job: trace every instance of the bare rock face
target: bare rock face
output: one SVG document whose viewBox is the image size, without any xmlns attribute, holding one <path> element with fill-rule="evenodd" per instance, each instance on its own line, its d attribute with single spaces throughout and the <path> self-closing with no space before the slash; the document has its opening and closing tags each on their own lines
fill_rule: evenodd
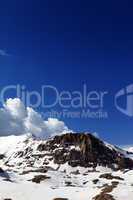
<svg viewBox="0 0 133 200">
<path fill-rule="evenodd" d="M 56 136 L 52 139 L 47 141 L 45 144 L 41 144 L 38 146 L 38 150 L 42 152 L 43 151 L 49 151 L 53 157 L 55 163 L 58 164 L 62 164 L 66 163 L 66 162 L 73 167 L 79 166 L 86 167 L 91 167 L 96 168 L 97 165 L 106 166 L 111 167 L 109 168 L 115 169 L 115 165 L 117 165 L 117 169 L 124 169 L 128 168 L 129 169 L 133 169 L 133 162 L 131 159 L 127 158 L 121 153 L 114 148 L 110 148 L 105 145 L 102 141 L 90 134 L 79 133 L 77 134 L 69 133 L 60 136 Z"/>
</svg>

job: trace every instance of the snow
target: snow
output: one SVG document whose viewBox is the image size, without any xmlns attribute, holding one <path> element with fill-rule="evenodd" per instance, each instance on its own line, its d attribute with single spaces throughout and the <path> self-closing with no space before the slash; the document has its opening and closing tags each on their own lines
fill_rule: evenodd
<svg viewBox="0 0 133 200">
<path fill-rule="evenodd" d="M 32 200 L 36 200 L 37 198 L 42 199 L 43 197 L 47 200 L 51 200 L 58 197 L 67 198 L 70 200 L 80 200 L 82 199 L 87 200 L 91 200 L 94 195 L 99 192 L 99 189 L 98 189 L 92 185 L 91 181 L 94 177 L 94 175 L 90 175 L 90 180 L 88 186 L 84 187 L 83 186 L 77 184 L 82 183 L 83 179 L 80 175 L 77 181 L 74 177 L 70 180 L 74 183 L 75 182 L 76 187 L 66 187 L 63 182 L 68 180 L 64 179 L 64 175 L 61 173 L 55 172 L 51 172 L 47 174 L 52 177 L 52 180 L 49 180 L 44 182 L 40 184 L 32 183 L 27 181 L 24 179 L 28 179 L 33 176 L 32 175 L 32 174 L 23 177 L 24 180 L 21 180 L 20 177 L 17 177 L 17 182 L 12 182 L 14 183 L 1 181 L 0 194 L 3 198 L 11 198 L 14 200 L 19 200 L 17 199 L 23 200 L 27 200 L 25 199 Z"/>
<path fill-rule="evenodd" d="M 12 149 L 16 147 L 19 142 L 21 142 L 21 143 L 25 140 L 26 140 L 28 136 L 27 135 L 23 135 L 19 136 L 11 135 L 12 136 L 0 137 L 0 153 L 3 154 L 7 153 L 8 152 Z"/>
<path fill-rule="evenodd" d="M 87 178 L 80 174 L 75 177 L 75 176 L 71 174 L 71 179 L 72 183 L 76 186 L 70 187 L 66 187 L 64 183 L 64 182 L 69 180 L 69 178 L 64 178 L 64 174 L 60 172 L 52 172 L 52 171 L 47 174 L 48 175 L 53 178 L 45 181 L 40 184 L 33 183 L 29 181 L 26 180 L 29 180 L 33 175 L 33 173 L 26 175 L 22 177 L 19 175 L 15 177 L 14 175 L 13 179 L 15 180 L 14 182 L 10 182 L 2 181 L 2 177 L 0 180 L 1 181 L 0 192 L 0 196 L 4 198 L 11 198 L 14 200 L 24 200 L 28 199 L 29 200 L 33 200 L 45 198 L 47 200 L 51 200 L 58 197 L 64 198 L 68 198 L 70 200 L 93 200 L 91 199 L 102 191 L 99 187 L 104 185 L 105 184 L 110 184 L 112 180 L 101 179 L 97 185 L 93 184 L 92 180 L 97 179 L 101 173 L 97 172 L 87 174 Z M 128 172 L 130 173 L 124 174 L 122 176 L 122 172 L 118 172 L 113 174 L 114 175 L 118 175 L 124 178 L 126 180 L 124 181 L 119 181 L 119 185 L 115 188 L 111 194 L 113 195 L 116 200 L 122 200 L 126 199 L 131 200 L 133 199 L 133 190 L 132 185 L 133 181 L 133 171 Z M 80 184 L 86 180 L 89 182 L 85 185 Z M 13 175 L 10 174 L 11 178 Z"/>
<path fill-rule="evenodd" d="M 4 198 L 10 198 L 13 200 L 34 200 L 39 199 L 52 200 L 55 198 L 66 198 L 69 200 L 92 200 L 96 195 L 100 194 L 103 188 L 102 187 L 106 184 L 110 185 L 112 181 L 118 181 L 119 183 L 117 187 L 110 193 L 114 198 L 116 200 L 133 200 L 133 170 L 127 171 L 126 172 L 120 171 L 115 172 L 110 169 L 106 167 L 98 166 L 94 172 L 92 168 L 76 167 L 72 167 L 67 163 L 60 165 L 55 164 L 52 159 L 47 166 L 51 167 L 45 174 L 47 176 L 51 179 L 47 179 L 38 184 L 30 181 L 35 175 L 43 175 L 45 173 L 35 172 L 32 171 L 39 168 L 43 165 L 43 159 L 37 159 L 34 166 L 27 166 L 26 160 L 22 157 L 15 157 L 16 153 L 27 148 L 32 147 L 33 153 L 32 155 L 37 155 L 41 153 L 37 151 L 38 145 L 47 141 L 35 140 L 31 136 L 23 135 L 20 136 L 16 136 L 0 137 L 0 154 L 5 154 L 6 156 L 5 160 L 0 162 L 3 169 L 6 170 L 6 173 L 0 175 L 0 200 L 4 200 Z M 105 173 L 110 173 L 114 176 L 119 176 L 125 180 L 108 180 L 104 178 L 99 178 L 100 175 Z M 114 148 L 122 153 L 126 151 L 118 149 L 112 145 L 105 143 L 110 148 Z M 9 165 L 14 165 L 14 167 L 9 167 L 5 165 L 5 161 L 9 161 Z M 32 170 L 31 172 L 23 174 L 22 172 L 28 170 Z M 96 179 L 100 180 L 95 185 L 93 181 Z M 51 156 L 46 156 L 47 161 Z M 20 168 L 19 163 L 22 162 L 22 166 Z M 78 145 L 75 149 L 79 150 Z M 71 182 L 69 186 L 66 183 Z M 31 157 L 29 160 L 35 159 Z M 75 148 L 73 145 L 71 149 Z M 42 153 L 49 153 L 44 151 Z M 4 179 L 8 178 L 8 180 Z"/>
</svg>

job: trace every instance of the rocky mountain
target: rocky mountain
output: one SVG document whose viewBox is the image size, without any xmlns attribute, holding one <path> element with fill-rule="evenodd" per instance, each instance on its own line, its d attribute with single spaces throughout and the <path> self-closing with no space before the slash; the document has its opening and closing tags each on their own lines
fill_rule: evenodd
<svg viewBox="0 0 133 200">
<path fill-rule="evenodd" d="M 133 161 L 129 158 L 127 157 L 125 152 L 116 147 L 110 146 L 106 144 L 102 141 L 91 134 L 77 133 L 78 134 L 69 133 L 64 135 L 58 136 L 56 136 L 52 139 L 48 141 L 44 144 L 43 143 L 39 145 L 37 149 L 41 152 L 45 151 L 50 152 L 51 155 L 55 164 L 63 164 L 68 162 L 69 165 L 73 167 L 79 166 L 84 167 L 91 167 L 96 168 L 97 165 L 105 166 L 114 169 L 127 169 L 125 168 L 132 169 L 133 167 Z"/>
<path fill-rule="evenodd" d="M 39 165 L 39 167 L 51 167 L 51 164 L 59 167 L 64 164 L 69 163 L 67 164 L 73 167 L 81 166 L 79 167 L 91 168 L 96 169 L 97 166 L 102 166 L 110 168 L 114 170 L 125 169 L 133 169 L 133 160 L 129 158 L 125 151 L 113 146 L 109 145 L 97 138 L 91 134 L 78 133 L 72 134 L 74 133 L 67 133 L 67 134 L 56 136 L 53 138 L 46 141 L 36 139 L 35 137 L 31 137 L 27 138 L 23 141 L 18 142 L 15 147 L 7 152 L 5 156 L 3 154 L 5 165 L 11 167 L 20 167 L 18 168 L 25 167 L 35 167 Z"/>
<path fill-rule="evenodd" d="M 24 200 L 28 199 L 30 200 L 41 199 L 44 195 L 46 200 L 120 200 L 124 198 L 129 200 L 133 200 L 133 181 L 133 161 L 130 157 L 129 152 L 123 150 L 118 147 L 109 144 L 90 134 L 80 133 L 66 133 L 68 134 L 59 135 L 44 141 L 30 135 L 2 137 L 0 139 L 0 185 L 1 183 L 0 194 L 2 196 L 2 200 L 6 199 L 17 200 Z M 128 191 L 127 195 L 122 191 Z"/>
</svg>

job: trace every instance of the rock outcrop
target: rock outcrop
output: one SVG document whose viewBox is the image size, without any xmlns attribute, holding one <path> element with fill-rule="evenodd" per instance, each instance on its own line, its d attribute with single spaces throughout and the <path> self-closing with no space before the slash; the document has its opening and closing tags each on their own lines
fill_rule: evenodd
<svg viewBox="0 0 133 200">
<path fill-rule="evenodd" d="M 86 167 L 92 167 L 95 169 L 97 165 L 105 166 L 109 167 L 113 169 L 117 168 L 118 169 L 123 169 L 127 168 L 132 169 L 133 167 L 133 161 L 130 159 L 124 156 L 120 151 L 115 148 L 110 148 L 102 141 L 90 134 L 79 133 L 79 134 L 68 133 L 60 136 L 56 136 L 52 139 L 48 141 L 44 144 L 40 144 L 37 149 L 42 152 L 43 151 L 49 151 L 52 156 L 53 156 L 54 162 L 58 164 L 62 164 L 66 163 L 66 162 L 73 167 L 79 166 Z"/>
</svg>

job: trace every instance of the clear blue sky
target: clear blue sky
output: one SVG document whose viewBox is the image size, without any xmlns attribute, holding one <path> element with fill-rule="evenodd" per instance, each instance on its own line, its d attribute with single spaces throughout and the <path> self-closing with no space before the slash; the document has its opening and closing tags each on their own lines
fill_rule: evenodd
<svg viewBox="0 0 133 200">
<path fill-rule="evenodd" d="M 61 90 L 81 90 L 83 83 L 87 84 L 89 90 L 107 90 L 111 94 L 111 98 L 107 98 L 105 107 L 109 112 L 109 118 L 105 120 L 87 119 L 70 119 L 66 120 L 67 125 L 73 129 L 80 131 L 89 130 L 98 132 L 101 137 L 113 143 L 120 144 L 129 144 L 133 143 L 133 118 L 125 115 L 116 110 L 113 103 L 112 97 L 117 91 L 133 82 L 133 8 L 132 1 L 101 1 L 75 0 L 71 1 L 59 0 L 31 0 L 25 0 L 21 1 L 15 0 L 6 0 L 0 2 L 0 49 L 6 51 L 11 56 L 0 56 L 0 88 L 10 84 L 24 84 L 30 90 L 40 90 L 42 84 L 49 84 L 54 86 Z"/>
</svg>

